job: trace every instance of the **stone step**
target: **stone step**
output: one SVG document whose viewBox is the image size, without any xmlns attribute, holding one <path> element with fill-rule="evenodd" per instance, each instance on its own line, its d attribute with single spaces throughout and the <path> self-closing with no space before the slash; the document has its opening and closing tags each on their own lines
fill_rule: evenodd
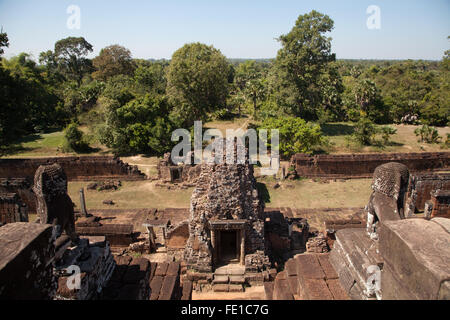
<svg viewBox="0 0 450 320">
<path fill-rule="evenodd" d="M 228 284 L 229 282 L 229 277 L 226 275 L 214 275 L 213 284 Z"/>
<path fill-rule="evenodd" d="M 239 284 L 230 284 L 229 287 L 229 292 L 244 292 L 244 288 L 243 285 Z"/>
<path fill-rule="evenodd" d="M 238 284 L 214 284 L 212 287 L 213 291 L 216 292 L 244 292 L 244 288 L 242 285 Z"/>
<path fill-rule="evenodd" d="M 216 292 L 229 292 L 229 285 L 227 284 L 216 284 L 212 286 L 213 291 Z"/>
<path fill-rule="evenodd" d="M 232 265 L 230 266 L 225 266 L 217 268 L 216 269 L 214 273 L 217 275 L 244 275 L 245 273 L 245 267 L 238 265 L 234 266 Z"/>
<path fill-rule="evenodd" d="M 239 284 L 241 285 L 245 283 L 245 277 L 242 275 L 232 275 L 230 276 L 229 277 L 229 282 L 232 284 Z"/>
</svg>

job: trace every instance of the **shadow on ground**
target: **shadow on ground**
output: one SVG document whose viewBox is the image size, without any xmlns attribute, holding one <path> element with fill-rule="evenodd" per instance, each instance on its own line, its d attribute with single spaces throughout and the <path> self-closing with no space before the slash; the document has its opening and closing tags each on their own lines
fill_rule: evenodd
<svg viewBox="0 0 450 320">
<path fill-rule="evenodd" d="M 347 124 L 333 123 L 330 123 L 326 124 L 322 124 L 321 127 L 322 131 L 325 136 L 338 136 L 349 135 L 353 134 L 354 130 L 354 126 Z"/>
</svg>

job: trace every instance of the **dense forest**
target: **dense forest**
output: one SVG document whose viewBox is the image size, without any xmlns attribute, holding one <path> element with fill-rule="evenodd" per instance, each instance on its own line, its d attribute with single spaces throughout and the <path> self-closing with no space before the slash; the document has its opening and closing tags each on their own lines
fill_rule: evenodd
<svg viewBox="0 0 450 320">
<path fill-rule="evenodd" d="M 131 51 L 117 44 L 103 48 L 95 58 L 89 59 L 94 47 L 83 37 L 69 37 L 56 42 L 53 49 L 40 53 L 38 63 L 26 53 L 7 59 L 1 56 L 11 40 L 4 31 L 0 35 L 0 147 L 4 153 L 10 143 L 31 134 L 64 129 L 67 142 L 64 148 L 77 151 L 89 150 L 89 143 L 79 128 L 80 124 L 89 126 L 95 134 L 95 139 L 110 148 L 116 154 L 161 154 L 170 150 L 173 145 L 171 134 L 175 128 L 190 128 L 195 120 L 225 120 L 247 116 L 257 128 L 280 128 L 284 155 L 300 152 L 310 152 L 314 144 L 321 143 L 320 126 L 328 122 L 357 122 L 356 138 L 368 145 L 375 125 L 399 123 L 424 125 L 421 130 L 432 130 L 431 126 L 448 126 L 450 119 L 450 51 L 445 52 L 442 61 L 411 61 L 337 60 L 331 48 L 331 39 L 327 35 L 335 26 L 328 15 L 313 11 L 299 17 L 291 30 L 277 39 L 282 44 L 276 58 L 255 60 L 228 59 L 215 47 L 200 43 L 189 43 L 176 51 L 170 60 L 149 60 L 133 59 Z M 393 129 L 387 126 L 382 129 L 387 140 Z"/>
</svg>

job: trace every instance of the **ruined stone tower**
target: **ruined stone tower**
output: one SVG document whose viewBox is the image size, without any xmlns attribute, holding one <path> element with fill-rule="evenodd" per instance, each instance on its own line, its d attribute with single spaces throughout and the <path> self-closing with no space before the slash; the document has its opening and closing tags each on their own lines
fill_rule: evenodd
<svg viewBox="0 0 450 320">
<path fill-rule="evenodd" d="M 244 266 L 247 272 L 256 272 L 265 269 L 270 263 L 265 251 L 264 234 L 264 204 L 259 197 L 253 172 L 253 166 L 249 164 L 248 157 L 244 156 L 244 163 L 227 164 L 225 161 L 226 157 L 226 146 L 234 148 L 233 155 L 235 161 L 240 149 L 236 147 L 237 143 L 232 140 L 216 139 L 214 143 L 216 153 L 212 156 L 222 157 L 224 163 L 203 163 L 201 169 L 201 173 L 191 199 L 189 230 L 189 237 L 185 250 L 185 259 L 188 268 L 199 272 L 212 272 L 219 265 L 234 263 Z M 223 150 L 223 154 L 218 154 L 219 147 Z M 246 153 L 245 147 L 242 151 Z"/>
</svg>

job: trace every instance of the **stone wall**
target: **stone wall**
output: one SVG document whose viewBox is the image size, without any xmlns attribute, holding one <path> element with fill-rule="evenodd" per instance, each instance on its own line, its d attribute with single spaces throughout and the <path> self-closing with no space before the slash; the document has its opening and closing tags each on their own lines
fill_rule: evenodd
<svg viewBox="0 0 450 320">
<path fill-rule="evenodd" d="M 26 204 L 29 213 L 36 213 L 36 197 L 32 190 L 32 186 L 33 184 L 31 180 L 24 178 L 0 178 L 0 193 L 17 193 L 22 202 Z"/>
<path fill-rule="evenodd" d="M 17 222 L 28 222 L 28 214 L 26 205 L 22 202 L 18 195 L 14 193 L 0 193 L 0 226 L 3 224 Z"/>
<path fill-rule="evenodd" d="M 450 217 L 450 190 L 438 190 L 436 191 L 431 193 L 431 199 L 432 207 L 431 218 L 440 217 L 449 219 Z"/>
<path fill-rule="evenodd" d="M 166 153 L 163 158 L 163 159 L 158 162 L 157 167 L 158 175 L 158 179 L 165 182 L 178 183 L 184 182 L 195 183 L 200 175 L 201 171 L 201 165 L 192 164 L 194 165 L 186 164 L 174 165 L 172 162 L 170 157 L 171 155 L 170 153 Z"/>
<path fill-rule="evenodd" d="M 13 300 L 40 300 L 44 299 L 48 300 L 53 299 L 57 286 L 57 279 L 53 272 L 53 258 L 55 253 L 53 228 L 49 225 L 33 223 L 17 222 L 19 223 L 10 223 L 0 227 L 0 300 L 4 299 Z"/>
<path fill-rule="evenodd" d="M 406 165 L 411 172 L 420 172 L 427 171 L 446 170 L 450 168 L 450 152 L 442 152 L 438 153 L 394 153 L 372 154 L 353 154 L 331 155 L 319 155 L 311 156 L 304 154 L 296 154 L 291 159 L 291 163 L 300 177 L 352 178 L 366 178 L 371 177 L 376 167 L 382 164 L 390 162 L 398 162 Z"/>
<path fill-rule="evenodd" d="M 409 205 L 414 207 L 417 211 L 424 211 L 426 201 L 431 200 L 431 192 L 438 190 L 450 190 L 450 173 L 429 174 L 423 174 L 417 173 L 410 176 L 408 189 L 408 193 Z"/>
<path fill-rule="evenodd" d="M 109 156 L 97 156 L 93 157 L 87 156 L 81 157 L 64 157 L 44 158 L 22 159 L 0 159 L 0 178 L 27 178 L 32 180 L 37 169 L 41 165 L 47 165 L 57 163 L 61 165 L 67 176 L 68 180 L 92 180 L 93 176 L 97 180 L 104 179 L 119 178 L 123 180 L 141 180 L 146 179 L 146 176 L 138 170 L 136 166 L 131 166 L 117 158 Z"/>
</svg>

